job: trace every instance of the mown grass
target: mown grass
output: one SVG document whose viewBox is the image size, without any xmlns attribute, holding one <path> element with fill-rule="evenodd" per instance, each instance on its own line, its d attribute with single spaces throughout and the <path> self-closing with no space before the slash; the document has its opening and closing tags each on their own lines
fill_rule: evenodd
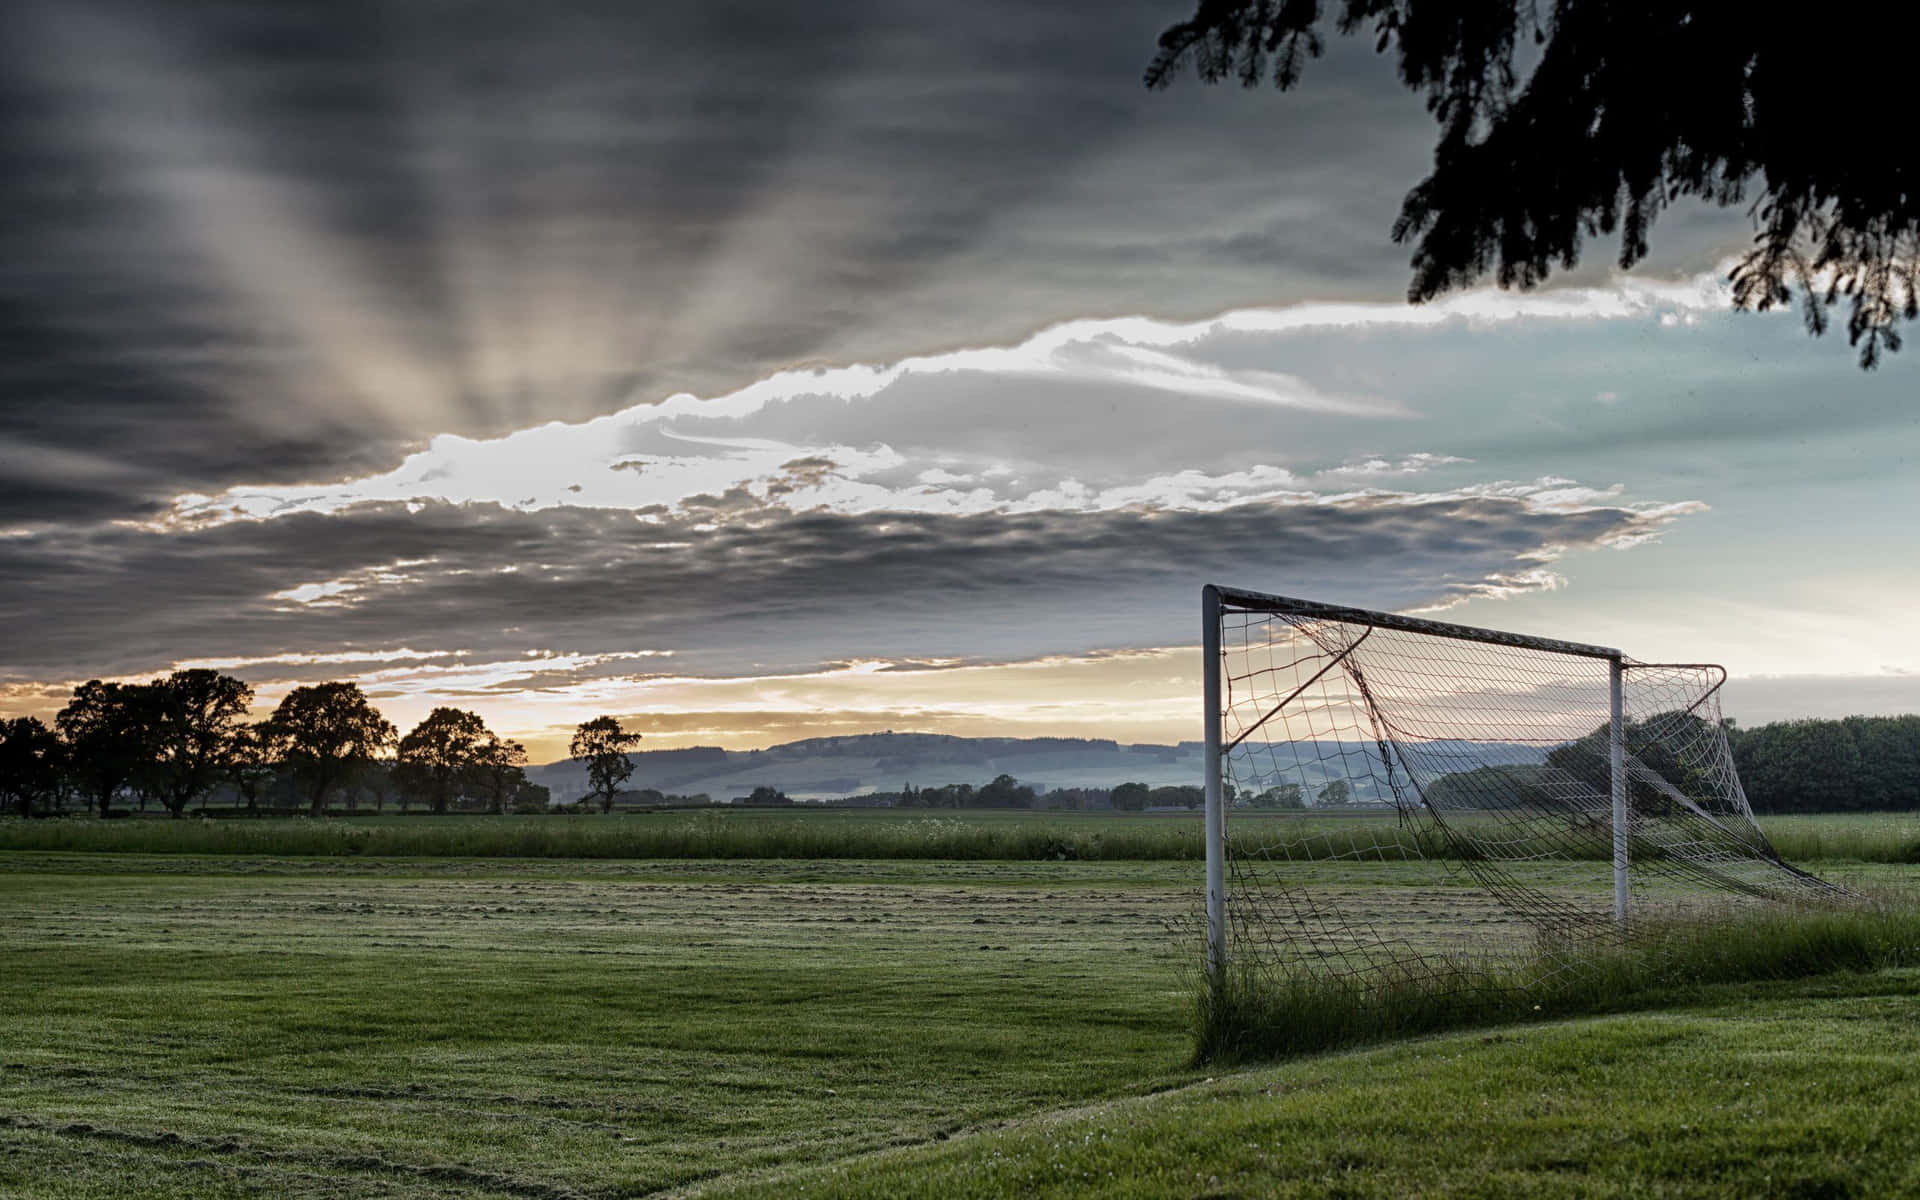
<svg viewBox="0 0 1920 1200">
<path fill-rule="evenodd" d="M 9 855 L 0 877 L 0 1004 L 9 1015 L 0 1044 L 0 1197 L 638 1196 L 739 1171 L 820 1161 L 940 1137 L 982 1123 L 1187 1081 L 1182 994 L 1164 924 L 1191 904 L 1191 880 L 1097 864 L 979 864 L 922 862 L 841 883 L 763 876 L 761 863 L 612 864 L 527 862 L 197 859 L 194 873 L 149 873 L 180 859 L 91 856 L 83 874 L 67 856 Z"/>
<path fill-rule="evenodd" d="M 1295 965 L 1229 967 L 1215 986 L 1196 986 L 1196 1059 L 1219 1062 L 1288 1057 L 1466 1027 L 1491 1027 L 1550 1016 L 1571 1016 L 1659 1007 L 1676 992 L 1706 985 L 1801 978 L 1843 971 L 1859 972 L 1920 966 L 1920 909 L 1904 901 L 1837 907 L 1775 908 L 1641 922 L 1629 938 L 1544 949 L 1520 961 L 1504 962 L 1434 956 L 1359 972 L 1336 973 L 1311 960 Z"/>
<path fill-rule="evenodd" d="M 1195 865 L 1177 862 L 405 859 L 15 853 L 0 860 L 0 1195 L 66 1198 L 599 1197 L 675 1194 L 1023 1195 L 1512 1194 L 1479 1174 L 1556 1194 L 1769 1194 L 1762 1168 L 1722 1167 L 1720 1152 L 1833 1195 L 1898 1194 L 1899 1173 L 1845 1166 L 1855 1128 L 1909 1150 L 1882 1103 L 1913 1118 L 1920 981 L 1913 975 L 1835 976 L 1828 991 L 1675 987 L 1670 1004 L 1736 994 L 1757 1035 L 1719 1037 L 1720 1016 L 1699 1018 L 1700 1049 L 1672 1062 L 1663 1017 L 1519 1030 L 1312 1060 L 1195 1089 L 1182 967 L 1189 951 L 1166 933 L 1194 905 Z M 1706 1090 L 1713 1070 L 1741 1071 L 1772 1118 L 1738 1140 L 1638 1154 L 1628 1140 L 1706 1118 L 1706 1092 L 1652 1096 L 1670 1081 Z M 1407 864 L 1315 864 L 1393 921 L 1431 920 L 1433 892 L 1406 884 Z M 1782 1072 L 1747 1067 L 1805 1046 L 1816 1067 Z M 1551 1047 L 1550 1068 L 1507 1055 L 1518 1044 Z M 1861 866 L 1855 882 L 1888 884 L 1897 869 Z M 1843 1088 L 1813 1090 L 1819 1071 L 1847 1072 Z"/>
<path fill-rule="evenodd" d="M 1049 1114 L 966 1138 L 720 1184 L 701 1195 L 732 1200 L 803 1196 L 959 1200 L 1122 1196 L 1153 1200 L 1200 1197 L 1348 1198 L 1490 1197 L 1851 1200 L 1920 1195 L 1920 971 L 1714 986 L 1676 992 L 1667 1011 L 1526 1024 L 1492 1032 L 1447 1035 L 1235 1073 L 1162 1095 Z"/>
</svg>

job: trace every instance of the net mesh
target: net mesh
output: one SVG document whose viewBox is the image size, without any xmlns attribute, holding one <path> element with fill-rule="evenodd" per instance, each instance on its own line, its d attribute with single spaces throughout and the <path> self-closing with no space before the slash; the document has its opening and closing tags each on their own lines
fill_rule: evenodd
<svg viewBox="0 0 1920 1200">
<path fill-rule="evenodd" d="M 1239 972 L 1424 975 L 1444 986 L 1464 960 L 1550 962 L 1587 940 L 1623 937 L 1614 913 L 1609 659 L 1526 644 L 1469 640 L 1318 613 L 1275 611 L 1235 599 L 1221 610 L 1222 766 L 1226 812 L 1227 954 Z M 1782 861 L 1756 823 L 1736 774 L 1718 708 L 1720 667 L 1626 662 L 1623 676 L 1630 908 L 1634 920 L 1832 895 L 1838 890 Z"/>
</svg>

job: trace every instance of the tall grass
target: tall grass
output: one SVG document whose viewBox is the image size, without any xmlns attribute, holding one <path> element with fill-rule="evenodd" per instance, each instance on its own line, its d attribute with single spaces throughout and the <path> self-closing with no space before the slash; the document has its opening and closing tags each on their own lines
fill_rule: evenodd
<svg viewBox="0 0 1920 1200">
<path fill-rule="evenodd" d="M 1205 857 L 1200 816 L 995 811 L 942 814 L 883 810 L 766 811 L 746 810 L 571 815 L 229 820 L 98 820 L 81 816 L 28 822 L 0 816 L 0 850 L 309 856 L 612 858 L 760 858 L 1026 860 L 1197 860 Z M 1414 860 L 1443 856 L 1446 850 L 1386 817 L 1235 813 L 1231 823 L 1237 853 L 1283 860 Z M 1766 817 L 1765 828 L 1787 861 L 1920 862 L 1920 817 L 1908 814 Z M 1542 829 L 1540 851 L 1606 861 L 1611 844 L 1600 836 L 1568 846 L 1562 830 Z M 1474 817 L 1456 819 L 1463 832 L 1473 832 Z M 1509 850 L 1523 849 L 1508 835 Z"/>
<path fill-rule="evenodd" d="M 1641 926 L 1631 938 L 1569 950 L 1547 951 L 1508 966 L 1469 961 L 1430 961 L 1340 976 L 1317 971 L 1309 964 L 1277 975 L 1231 968 L 1218 988 L 1198 988 L 1195 1060 L 1204 1062 L 1280 1058 L 1454 1029 L 1654 1007 L 1705 985 L 1792 978 L 1920 965 L 1920 909 L 1909 900 L 1831 909 L 1781 909 L 1718 919 L 1672 920 Z"/>
<path fill-rule="evenodd" d="M 831 812 L 779 816 L 700 812 L 610 816 L 463 817 L 365 822 L 333 820 L 183 821 L 0 820 L 0 850 L 220 855 L 495 858 L 696 859 L 1196 860 L 1205 857 L 1199 822 L 1075 822 L 976 820 L 965 817 L 917 816 L 886 820 L 838 820 Z"/>
<path fill-rule="evenodd" d="M 1761 817 L 1761 823 L 1777 851 L 1788 861 L 1847 861 L 1905 863 L 1920 863 L 1920 813 L 1799 814 Z"/>
</svg>

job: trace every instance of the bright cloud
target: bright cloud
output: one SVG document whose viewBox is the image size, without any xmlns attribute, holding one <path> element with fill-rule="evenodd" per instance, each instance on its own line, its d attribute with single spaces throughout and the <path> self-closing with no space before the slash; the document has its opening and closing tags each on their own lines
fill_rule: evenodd
<svg viewBox="0 0 1920 1200">
<path fill-rule="evenodd" d="M 684 510 L 690 498 L 741 494 L 791 511 L 968 513 L 1106 509 L 1143 504 L 1204 509 L 1466 463 L 1462 457 L 1422 450 L 1334 463 L 1288 461 L 1285 431 L 1301 422 L 1404 423 L 1418 414 L 1375 392 L 1308 380 L 1275 365 L 1228 364 L 1217 347 L 1224 341 L 1256 339 L 1270 362 L 1282 363 L 1304 338 L 1362 331 L 1454 327 L 1481 330 L 1534 323 L 1617 322 L 1725 306 L 1724 288 L 1705 276 L 1685 283 L 1623 281 L 1612 287 L 1528 293 L 1473 291 L 1428 306 L 1320 304 L 1231 312 L 1207 321 L 1179 323 L 1136 317 L 1063 323 L 1016 344 L 908 358 L 897 363 L 784 372 L 726 395 L 704 399 L 682 394 L 580 424 L 551 423 L 491 440 L 442 435 L 390 472 L 332 485 L 246 488 L 180 497 L 158 527 L 339 510 L 369 502 L 491 503 L 526 511 L 575 506 L 624 509 L 645 515 Z M 1113 461 L 1136 431 L 1110 416 L 1115 397 L 1144 395 L 1155 405 L 1186 410 L 1197 427 L 1219 431 L 1208 458 L 1232 453 L 1235 428 L 1258 430 L 1251 441 L 1275 458 L 1224 471 L 1197 461 L 1143 476 Z M 1007 396 L 1017 396 L 1029 423 L 1046 431 L 1023 441 L 1016 427 L 986 446 L 963 430 L 944 440 L 924 417 L 930 391 L 949 408 L 977 409 L 990 419 Z"/>
</svg>

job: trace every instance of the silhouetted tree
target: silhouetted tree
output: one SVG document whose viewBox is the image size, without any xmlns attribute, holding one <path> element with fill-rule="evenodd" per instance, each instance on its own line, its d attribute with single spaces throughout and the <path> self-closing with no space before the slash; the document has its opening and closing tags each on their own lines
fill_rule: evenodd
<svg viewBox="0 0 1920 1200">
<path fill-rule="evenodd" d="M 1205 798 L 1204 789 L 1198 786 L 1186 785 L 1170 785 L 1152 789 L 1149 795 L 1150 806 L 1197 808 L 1203 807 Z"/>
<path fill-rule="evenodd" d="M 338 681 L 295 688 L 281 702 L 265 728 L 281 758 L 308 789 L 311 816 L 323 816 L 331 790 L 348 777 L 353 769 L 392 745 L 397 731 L 369 702 L 356 683 Z"/>
<path fill-rule="evenodd" d="M 996 808 L 1011 807 L 1033 807 L 1036 799 L 1034 791 L 1031 787 L 1020 785 L 1015 778 L 1007 774 L 1001 774 L 980 788 L 976 796 L 976 802 L 982 807 Z"/>
<path fill-rule="evenodd" d="M 1844 295 L 1852 301 L 1847 331 L 1865 369 L 1902 344 L 1896 321 L 1915 318 L 1920 268 L 1920 159 L 1901 150 L 1889 122 L 1909 106 L 1910 46 L 1891 31 L 1900 8 L 1887 3 L 1789 16 L 1738 4 L 1596 0 L 1276 0 L 1200 0 L 1192 18 L 1164 30 L 1145 79 L 1163 87 L 1187 64 L 1205 80 L 1295 86 L 1307 61 L 1322 54 L 1326 32 L 1373 32 L 1378 51 L 1395 50 L 1403 84 L 1422 93 L 1439 128 L 1432 172 L 1407 194 L 1391 235 L 1397 243 L 1417 239 L 1408 299 L 1421 302 L 1494 271 L 1500 286 L 1529 287 L 1578 262 L 1585 237 L 1620 235 L 1619 265 L 1628 269 L 1648 254 L 1648 233 L 1664 206 L 1689 195 L 1721 207 L 1750 202 L 1757 230 L 1753 249 L 1732 272 L 1735 305 L 1763 310 L 1789 301 L 1798 286 L 1809 332 L 1825 332 L 1828 306 Z M 1535 44 L 1530 72 L 1515 65 L 1522 40 Z"/>
<path fill-rule="evenodd" d="M 523 777 L 516 786 L 512 799 L 513 811 L 523 813 L 547 813 L 551 805 L 551 793 L 548 787 L 530 782 Z"/>
<path fill-rule="evenodd" d="M 515 741 L 503 740 L 490 733 L 475 749 L 472 772 L 479 791 L 488 798 L 490 810 L 498 815 L 506 811 L 509 799 L 526 780 L 524 768 L 527 762 L 527 754 L 523 745 Z"/>
<path fill-rule="evenodd" d="M 394 771 L 399 786 L 426 796 L 434 813 L 446 813 L 458 785 L 472 778 L 484 745 L 494 737 L 477 713 L 445 706 L 437 707 L 400 741 Z"/>
<path fill-rule="evenodd" d="M 1125 811 L 1144 811 L 1150 800 L 1151 790 L 1146 784 L 1135 782 L 1126 782 L 1113 788 L 1111 794 L 1111 804 L 1114 809 Z"/>
<path fill-rule="evenodd" d="M 1553 809 L 1560 803 L 1545 785 L 1549 772 L 1542 766 L 1527 764 L 1487 765 L 1440 776 L 1422 789 L 1421 798 L 1432 808 L 1440 810 L 1531 808 Z"/>
<path fill-rule="evenodd" d="M 21 817 L 33 817 L 37 805 L 43 807 L 58 790 L 64 765 L 63 747 L 57 734 L 34 716 L 22 716 L 0 722 L 0 809 L 11 808 Z"/>
<path fill-rule="evenodd" d="M 259 795 L 275 775 L 277 765 L 270 732 L 264 725 L 238 726 L 233 731 L 225 767 L 226 778 L 249 811 L 257 810 Z"/>
<path fill-rule="evenodd" d="M 1254 808 L 1299 810 L 1306 806 L 1301 784 L 1293 782 L 1275 784 L 1248 798 L 1248 803 Z"/>
<path fill-rule="evenodd" d="M 384 805 L 397 791 L 393 777 L 394 762 L 389 759 L 376 759 L 362 765 L 357 774 L 358 783 L 368 791 L 374 799 L 376 812 L 384 812 Z"/>
<path fill-rule="evenodd" d="M 571 757 L 586 760 L 591 794 L 600 796 L 603 812 L 611 812 L 615 796 L 633 772 L 633 764 L 624 752 L 641 740 L 641 735 L 624 731 L 616 718 L 604 715 L 579 724 L 568 749 Z"/>
<path fill-rule="evenodd" d="M 145 683 L 122 685 L 121 697 L 126 715 L 124 726 L 134 764 L 127 781 L 140 812 L 145 812 L 150 801 L 162 799 L 167 783 L 161 742 L 165 711 L 163 690 L 158 680 Z"/>
<path fill-rule="evenodd" d="M 940 787 L 918 789 L 915 793 L 915 803 L 930 808 L 947 808 L 958 809 L 974 805 L 976 793 L 974 787 L 967 783 L 951 783 Z"/>
<path fill-rule="evenodd" d="M 206 668 L 178 671 L 145 687 L 153 787 L 173 817 L 179 818 L 191 801 L 216 785 L 228 772 L 228 765 L 235 752 L 239 721 L 252 701 L 252 689 L 241 680 Z"/>
<path fill-rule="evenodd" d="M 1042 801 L 1043 806 L 1050 808 L 1078 810 L 1090 810 L 1110 802 L 1110 793 L 1107 789 L 1093 788 L 1067 787 L 1053 789 L 1046 793 Z"/>
<path fill-rule="evenodd" d="M 148 761 L 144 695 L 138 686 L 91 680 L 77 687 L 70 702 L 56 716 L 56 727 L 67 748 L 69 769 L 76 785 L 103 818 L 110 815 L 113 796 L 139 772 Z"/>
<path fill-rule="evenodd" d="M 1653 714 L 1641 722 L 1628 721 L 1623 729 L 1624 751 L 1631 761 L 1626 782 L 1627 803 L 1633 811 L 1651 814 L 1668 814 L 1674 802 L 1664 790 L 1632 772 L 1631 763 L 1637 763 L 1687 796 L 1702 796 L 1712 787 L 1709 774 L 1719 752 L 1719 733 L 1707 720 L 1686 711 L 1675 710 Z M 1546 756 L 1547 765 L 1570 775 L 1587 785 L 1599 797 L 1611 796 L 1610 726 L 1602 726 L 1580 739 L 1553 748 Z"/>
</svg>

